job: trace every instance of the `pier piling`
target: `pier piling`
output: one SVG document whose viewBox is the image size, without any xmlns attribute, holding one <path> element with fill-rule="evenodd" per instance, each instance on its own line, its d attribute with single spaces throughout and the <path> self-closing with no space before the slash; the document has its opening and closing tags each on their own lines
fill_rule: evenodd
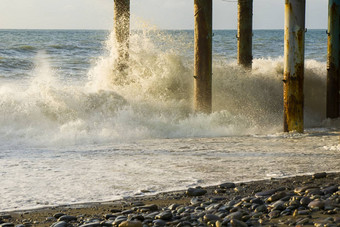
<svg viewBox="0 0 340 227">
<path fill-rule="evenodd" d="M 340 0 L 329 0 L 328 26 L 328 48 L 327 71 L 327 101 L 326 118 L 338 118 L 340 109 L 340 83 L 340 36 Z"/>
<path fill-rule="evenodd" d="M 212 0 L 194 0 L 194 8 L 195 26 L 194 31 L 195 35 L 194 54 L 194 108 L 196 112 L 211 113 L 212 109 L 212 35 L 213 37 L 212 28 Z"/>
<path fill-rule="evenodd" d="M 118 54 L 117 63 L 117 68 L 119 71 L 123 71 L 128 68 L 129 54 L 129 47 L 130 25 L 130 0 L 114 0 L 114 28 L 117 47 Z"/>
<path fill-rule="evenodd" d="M 285 0 L 285 20 L 284 43 L 284 95 L 284 132 L 297 131 L 295 132 L 303 133 L 304 129 L 304 115 L 303 111 L 304 107 L 304 95 L 303 91 L 304 73 L 304 53 L 305 31 L 305 10 L 306 0 Z"/>
<path fill-rule="evenodd" d="M 238 64 L 243 66 L 246 68 L 251 68 L 252 66 L 252 59 L 253 61 L 252 52 L 252 34 L 253 8 L 253 0 L 238 0 L 238 30 L 237 35 L 238 45 L 237 43 L 238 50 L 238 54 L 237 61 L 238 59 Z"/>
</svg>

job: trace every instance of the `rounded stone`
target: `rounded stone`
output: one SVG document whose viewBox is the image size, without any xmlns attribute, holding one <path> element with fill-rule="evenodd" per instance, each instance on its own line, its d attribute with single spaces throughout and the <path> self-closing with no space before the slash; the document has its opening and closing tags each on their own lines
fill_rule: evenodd
<svg viewBox="0 0 340 227">
<path fill-rule="evenodd" d="M 199 188 L 189 188 L 188 190 L 187 188 L 186 194 L 189 196 L 201 196 L 206 194 L 207 192 L 207 190 Z"/>
<path fill-rule="evenodd" d="M 65 215 L 61 216 L 58 220 L 59 221 L 63 221 L 67 222 L 76 221 L 77 219 L 77 217 L 69 215 Z"/>
<path fill-rule="evenodd" d="M 315 200 L 311 202 L 308 204 L 308 207 L 314 209 L 312 208 L 316 208 L 323 209 L 325 205 L 325 203 L 323 201 L 317 200 Z"/>
<path fill-rule="evenodd" d="M 143 222 L 137 221 L 123 221 L 120 225 L 119 223 L 119 227 L 141 227 L 143 226 L 142 223 Z"/>
</svg>

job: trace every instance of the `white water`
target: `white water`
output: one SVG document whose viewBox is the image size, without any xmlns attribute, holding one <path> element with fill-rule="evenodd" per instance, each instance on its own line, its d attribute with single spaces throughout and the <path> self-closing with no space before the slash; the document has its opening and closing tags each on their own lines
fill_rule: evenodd
<svg viewBox="0 0 340 227">
<path fill-rule="evenodd" d="M 36 66 L 28 80 L 9 81 L 0 85 L 0 184 L 0 210 L 31 208 L 39 206 L 110 200 L 132 195 L 144 189 L 157 192 L 182 188 L 192 185 L 206 185 L 226 181 L 237 181 L 259 179 L 274 176 L 284 176 L 323 171 L 340 171 L 339 138 L 335 131 L 340 126 L 339 121 L 325 121 L 325 88 L 326 66 L 324 62 L 307 59 L 305 73 L 305 122 L 307 134 L 282 134 L 282 81 L 283 59 L 255 59 L 252 72 L 244 71 L 233 62 L 217 56 L 213 68 L 214 112 L 210 115 L 192 114 L 193 71 L 191 58 L 184 53 L 190 47 L 184 42 L 174 49 L 159 47 L 144 33 L 131 36 L 130 68 L 127 75 L 120 74 L 114 69 L 115 55 L 115 46 L 111 35 L 107 42 L 107 53 L 97 60 L 84 79 L 63 81 L 61 76 L 49 66 L 49 55 L 42 52 L 36 58 Z M 171 37 L 160 37 L 167 42 L 167 47 L 172 45 Z"/>
</svg>

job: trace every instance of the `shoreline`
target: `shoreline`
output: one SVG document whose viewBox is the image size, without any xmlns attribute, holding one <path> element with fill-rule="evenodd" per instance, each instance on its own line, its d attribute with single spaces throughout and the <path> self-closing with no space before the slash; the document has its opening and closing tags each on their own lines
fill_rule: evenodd
<svg viewBox="0 0 340 227">
<path fill-rule="evenodd" d="M 186 189 L 180 189 L 176 190 L 173 190 L 157 192 L 146 192 L 140 195 L 136 194 L 129 196 L 123 196 L 122 198 L 110 200 L 100 201 L 94 201 L 84 202 L 65 204 L 46 206 L 37 207 L 20 209 L 12 209 L 0 211 L 0 215 L 6 213 L 16 213 L 33 212 L 41 210 L 51 209 L 64 208 L 73 209 L 95 206 L 95 205 L 110 204 L 123 201 L 127 199 L 135 199 L 147 197 L 154 197 L 160 194 L 164 194 L 181 193 L 186 191 Z M 301 177 L 306 177 L 311 176 L 316 173 L 302 173 L 302 174 L 282 176 L 283 177 L 267 177 L 262 179 L 252 180 L 238 181 L 232 182 L 236 184 L 255 183 L 265 181 L 278 180 L 290 178 Z M 199 186 L 197 187 L 210 188 L 216 188 L 221 184 L 211 184 L 213 185 L 208 184 L 208 185 Z M 339 174 L 340 178 L 340 169 L 339 171 L 327 172 L 327 174 Z"/>
<path fill-rule="evenodd" d="M 139 211 L 138 207 L 148 206 L 152 204 L 156 205 L 158 211 L 167 210 L 169 205 L 176 204 L 179 206 L 193 206 L 193 200 L 197 199 L 203 203 L 214 203 L 214 199 L 218 202 L 222 201 L 226 204 L 231 201 L 241 202 L 243 198 L 255 198 L 256 193 L 271 190 L 284 191 L 286 195 L 291 195 L 298 187 L 308 186 L 311 188 L 319 188 L 319 195 L 311 195 L 315 197 L 320 199 L 326 194 L 321 195 L 323 190 L 328 187 L 338 187 L 334 193 L 336 198 L 335 202 L 332 206 L 332 212 L 326 213 L 330 210 L 325 210 L 321 209 L 317 210 L 312 208 L 305 210 L 309 215 L 297 215 L 293 216 L 293 211 L 288 215 L 277 218 L 269 218 L 270 210 L 268 207 L 268 213 L 263 213 L 264 225 L 274 224 L 282 226 L 282 221 L 289 219 L 296 220 L 300 218 L 307 218 L 309 222 L 316 221 L 320 221 L 315 218 L 324 219 L 331 218 L 340 216 L 340 172 L 329 172 L 319 174 L 294 176 L 275 178 L 254 181 L 230 183 L 228 188 L 221 187 L 223 184 L 211 186 L 194 188 L 193 190 L 202 190 L 207 192 L 202 195 L 194 194 L 197 196 L 188 195 L 188 190 L 182 190 L 166 192 L 162 192 L 152 195 L 134 196 L 113 201 L 84 203 L 29 209 L 17 210 L 0 212 L 0 226 L 2 227 L 3 223 L 9 223 L 15 225 L 32 226 L 50 226 L 58 222 L 59 217 L 56 218 L 55 214 L 62 213 L 76 218 L 69 222 L 72 226 L 80 226 L 86 224 L 91 218 L 101 222 L 100 226 L 107 226 L 105 223 L 112 221 L 111 226 L 115 226 L 112 215 L 129 217 L 128 216 L 134 214 L 144 215 L 144 213 Z M 340 220 L 333 219 L 335 226 L 340 224 Z M 168 220 L 166 226 L 177 226 Z M 146 214 L 152 212 L 146 210 Z M 262 220 L 260 217 L 256 219 Z M 178 220 L 170 220 L 173 222 Z M 221 222 L 223 227 L 222 217 Z M 151 222 L 152 226 L 155 223 Z M 338 220 L 339 223 L 335 224 Z"/>
</svg>

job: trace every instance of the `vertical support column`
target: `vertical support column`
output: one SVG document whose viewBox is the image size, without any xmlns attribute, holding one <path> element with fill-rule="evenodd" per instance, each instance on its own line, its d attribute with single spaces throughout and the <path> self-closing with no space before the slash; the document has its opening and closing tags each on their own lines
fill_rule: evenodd
<svg viewBox="0 0 340 227">
<path fill-rule="evenodd" d="M 129 54 L 129 47 L 130 25 L 130 0 L 114 0 L 114 28 L 117 45 L 118 52 L 117 67 L 119 71 L 123 71 L 128 68 Z"/>
<path fill-rule="evenodd" d="M 338 118 L 340 115 L 339 113 L 340 109 L 340 83 L 340 37 L 340 0 L 329 0 L 328 28 L 328 46 L 327 79 L 327 103 L 326 118 Z"/>
<path fill-rule="evenodd" d="M 238 59 L 238 64 L 243 66 L 247 68 L 251 68 L 252 66 L 252 59 L 253 61 L 252 52 L 252 36 L 253 6 L 253 0 L 238 0 L 238 31 L 237 36 L 238 42 L 237 47 L 238 45 L 238 54 L 237 61 Z"/>
<path fill-rule="evenodd" d="M 306 0 L 285 0 L 285 12 L 284 57 L 284 132 L 295 131 L 303 133 L 304 129 L 304 95 L 303 91 L 304 73 L 304 53 L 305 31 L 305 6 Z"/>
<path fill-rule="evenodd" d="M 212 109 L 212 0 L 194 0 L 195 23 L 195 27 L 194 31 L 195 35 L 194 54 L 194 107 L 196 112 L 211 113 Z"/>
</svg>

